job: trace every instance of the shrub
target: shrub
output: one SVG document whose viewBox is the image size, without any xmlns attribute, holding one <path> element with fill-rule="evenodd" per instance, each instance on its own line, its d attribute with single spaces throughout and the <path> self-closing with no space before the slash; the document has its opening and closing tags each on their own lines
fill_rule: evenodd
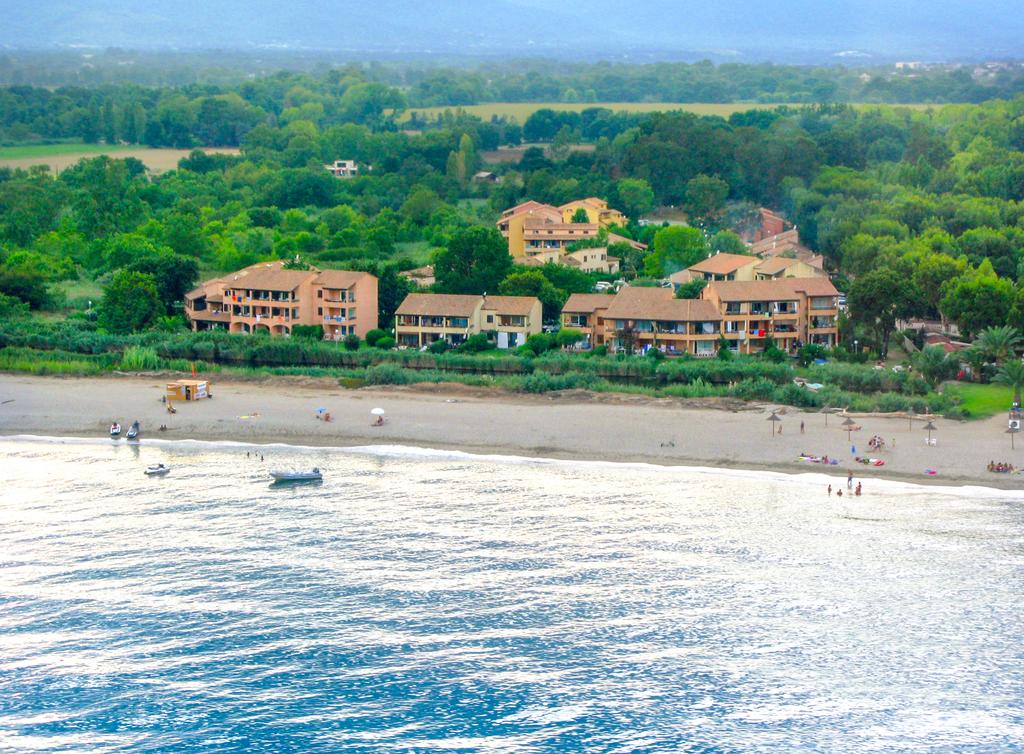
<svg viewBox="0 0 1024 754">
<path fill-rule="evenodd" d="M 371 367 L 366 370 L 365 377 L 366 382 L 371 385 L 399 385 L 406 384 L 415 380 L 410 378 L 410 374 L 405 370 L 394 364 L 385 363 L 376 365 Z"/>
<path fill-rule="evenodd" d="M 743 400 L 771 400 L 773 397 L 777 388 L 776 383 L 764 377 L 744 379 L 734 385 L 729 391 L 730 395 Z M 702 383 L 703 381 L 699 379 L 696 382 Z"/>
<path fill-rule="evenodd" d="M 606 345 L 600 345 L 595 347 L 594 347 L 590 353 L 592 356 L 601 357 L 607 356 L 608 352 L 608 349 Z"/>
<path fill-rule="evenodd" d="M 655 361 L 660 361 L 666 358 L 664 353 L 660 349 L 652 347 L 648 349 L 645 355 L 648 358 Z"/>
<path fill-rule="evenodd" d="M 546 333 L 537 333 L 529 336 L 524 347 L 535 355 L 539 355 L 556 347 L 558 343 L 553 335 Z"/>
<path fill-rule="evenodd" d="M 323 325 L 293 325 L 291 332 L 293 337 L 317 341 L 322 341 L 324 337 Z"/>
<path fill-rule="evenodd" d="M 360 345 L 360 340 L 359 336 L 352 333 L 346 335 L 343 341 L 345 349 L 352 351 L 358 350 Z"/>
<path fill-rule="evenodd" d="M 396 341 L 393 337 L 386 335 L 378 339 L 377 338 L 375 345 L 378 349 L 385 350 L 394 349 Z"/>
<path fill-rule="evenodd" d="M 387 332 L 382 329 L 376 328 L 368 331 L 365 336 L 365 341 L 367 345 L 372 347 L 376 345 L 380 339 L 388 336 Z"/>
<path fill-rule="evenodd" d="M 160 367 L 160 359 L 155 349 L 150 347 L 135 346 L 131 346 L 124 350 L 121 360 L 121 368 L 125 370 L 136 371 L 153 370 Z"/>
<path fill-rule="evenodd" d="M 562 348 L 568 348 L 574 346 L 578 343 L 583 340 L 583 334 L 581 330 L 572 328 L 561 328 L 555 335 L 557 345 Z"/>
<path fill-rule="evenodd" d="M 428 351 L 433 354 L 442 354 L 449 350 L 449 345 L 447 341 L 443 339 L 436 340 L 428 346 Z"/>
<path fill-rule="evenodd" d="M 477 333 L 468 337 L 458 348 L 459 352 L 470 353 L 481 352 L 494 349 L 496 346 L 488 337 L 485 333 Z"/>
</svg>

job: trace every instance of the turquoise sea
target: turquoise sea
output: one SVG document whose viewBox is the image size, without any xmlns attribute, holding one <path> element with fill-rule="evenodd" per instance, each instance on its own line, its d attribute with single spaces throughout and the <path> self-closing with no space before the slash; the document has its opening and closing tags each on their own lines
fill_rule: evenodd
<svg viewBox="0 0 1024 754">
<path fill-rule="evenodd" d="M 828 497 L 822 477 L 471 456 L 409 448 L 318 449 L 202 443 L 77 441 L 16 438 L 0 442 L 0 752 L 1007 752 L 1024 750 L 1024 494 L 976 489 L 956 490 L 871 481 L 862 497 Z M 317 465 L 326 473 L 322 485 L 270 488 L 268 469 Z M 161 461 L 173 466 L 167 478 L 146 478 L 142 468 Z"/>
</svg>

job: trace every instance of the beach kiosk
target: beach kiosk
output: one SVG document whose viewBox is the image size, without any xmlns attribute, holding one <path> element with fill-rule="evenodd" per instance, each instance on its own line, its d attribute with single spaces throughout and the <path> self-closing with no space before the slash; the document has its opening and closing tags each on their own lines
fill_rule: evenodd
<svg viewBox="0 0 1024 754">
<path fill-rule="evenodd" d="M 166 389 L 166 397 L 168 401 L 193 401 L 212 397 L 211 390 L 211 383 L 207 380 L 193 380 L 183 379 L 167 384 Z"/>
</svg>

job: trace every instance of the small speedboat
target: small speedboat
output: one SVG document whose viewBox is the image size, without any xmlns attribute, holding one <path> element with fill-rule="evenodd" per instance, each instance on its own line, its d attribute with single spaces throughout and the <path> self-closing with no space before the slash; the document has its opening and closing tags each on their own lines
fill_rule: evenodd
<svg viewBox="0 0 1024 754">
<path fill-rule="evenodd" d="M 126 433 L 126 437 L 129 441 L 137 438 L 139 433 L 140 427 L 139 422 L 135 420 Z"/>
<path fill-rule="evenodd" d="M 121 424 L 114 422 L 110 427 L 110 436 L 115 439 L 121 436 Z"/>
<path fill-rule="evenodd" d="M 309 482 L 322 480 L 322 474 L 319 468 L 315 468 L 308 470 L 272 470 L 270 473 L 275 482 Z"/>
<path fill-rule="evenodd" d="M 172 468 L 160 462 L 159 464 L 148 466 L 143 473 L 148 476 L 162 476 L 168 474 Z"/>
</svg>

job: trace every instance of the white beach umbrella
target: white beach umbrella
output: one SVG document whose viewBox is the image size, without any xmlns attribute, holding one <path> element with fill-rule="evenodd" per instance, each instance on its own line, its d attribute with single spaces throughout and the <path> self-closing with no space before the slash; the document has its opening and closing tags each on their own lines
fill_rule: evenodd
<svg viewBox="0 0 1024 754">
<path fill-rule="evenodd" d="M 372 415 L 379 416 L 383 415 L 387 412 L 382 408 L 376 407 L 378 408 L 373 408 L 370 412 Z"/>
</svg>

